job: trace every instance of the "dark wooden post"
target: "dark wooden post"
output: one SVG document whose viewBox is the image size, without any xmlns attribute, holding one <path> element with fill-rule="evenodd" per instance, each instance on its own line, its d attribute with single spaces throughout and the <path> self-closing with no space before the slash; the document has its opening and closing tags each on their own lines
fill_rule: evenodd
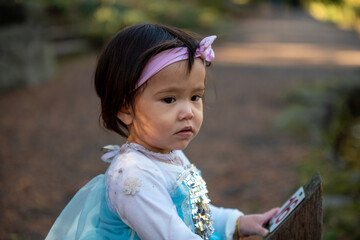
<svg viewBox="0 0 360 240">
<path fill-rule="evenodd" d="M 310 179 L 310 181 L 304 186 L 305 198 L 289 216 L 271 233 L 264 240 L 322 240 L 322 221 L 323 217 L 322 208 L 322 180 L 320 174 L 318 173 Z"/>
</svg>

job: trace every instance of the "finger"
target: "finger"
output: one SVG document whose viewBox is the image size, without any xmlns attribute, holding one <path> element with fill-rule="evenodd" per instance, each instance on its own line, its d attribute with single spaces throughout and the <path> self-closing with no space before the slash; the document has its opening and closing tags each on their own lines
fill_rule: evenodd
<svg viewBox="0 0 360 240">
<path fill-rule="evenodd" d="M 269 233 L 269 232 L 266 228 L 262 228 L 260 231 L 260 235 L 263 237 L 267 236 Z"/>
<path fill-rule="evenodd" d="M 269 216 L 270 218 L 276 214 L 280 209 L 281 208 L 274 208 L 270 210 L 263 214 L 266 216 Z"/>
<path fill-rule="evenodd" d="M 264 218 L 264 223 L 268 222 L 280 209 L 281 208 L 274 208 L 268 211 L 263 214 Z"/>
</svg>

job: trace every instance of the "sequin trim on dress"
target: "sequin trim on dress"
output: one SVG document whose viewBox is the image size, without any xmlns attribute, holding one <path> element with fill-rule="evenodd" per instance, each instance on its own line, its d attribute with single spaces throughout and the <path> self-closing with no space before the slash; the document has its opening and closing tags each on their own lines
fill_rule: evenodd
<svg viewBox="0 0 360 240">
<path fill-rule="evenodd" d="M 199 173 L 199 170 L 192 164 L 187 166 L 186 170 L 177 177 L 177 186 L 183 183 L 189 188 L 190 194 L 191 214 L 192 218 L 195 228 L 195 233 L 200 236 L 205 240 L 209 240 L 213 232 L 214 232 L 211 213 L 209 206 L 210 200 L 207 194 L 208 192 L 205 182 Z"/>
</svg>

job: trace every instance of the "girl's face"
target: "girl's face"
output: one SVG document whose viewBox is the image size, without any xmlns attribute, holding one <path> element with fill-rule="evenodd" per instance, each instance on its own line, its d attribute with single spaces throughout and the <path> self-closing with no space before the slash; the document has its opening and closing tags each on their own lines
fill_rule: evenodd
<svg viewBox="0 0 360 240">
<path fill-rule="evenodd" d="M 187 70 L 187 60 L 174 63 L 166 67 L 149 79 L 145 88 L 135 99 L 134 108 L 122 110 L 117 116 L 124 122 L 122 114 L 127 114 L 126 124 L 128 125 L 129 131 L 128 142 L 134 142 L 143 146 L 152 151 L 164 153 L 177 149 L 182 151 L 197 134 L 202 124 L 203 116 L 203 102 L 202 98 L 205 91 L 205 67 L 203 61 L 197 57 L 190 73 Z"/>
</svg>

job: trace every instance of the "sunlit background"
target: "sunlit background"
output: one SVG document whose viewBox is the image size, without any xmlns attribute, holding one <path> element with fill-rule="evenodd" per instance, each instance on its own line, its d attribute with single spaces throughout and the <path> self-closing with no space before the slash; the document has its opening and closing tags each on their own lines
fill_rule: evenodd
<svg viewBox="0 0 360 240">
<path fill-rule="evenodd" d="M 215 34 L 219 37 L 214 45 L 216 58 L 209 70 L 204 124 L 199 135 L 184 152 L 200 168 L 207 183 L 213 204 L 228 207 L 236 207 L 247 213 L 257 213 L 282 204 L 315 173 L 320 172 L 324 185 L 324 218 L 323 239 L 360 239 L 360 108 L 360 0 L 170 0 L 13 0 L 0 0 L 0 145 L 0 190 L 1 196 L 0 239 L 12 240 L 25 239 L 35 240 L 44 238 L 58 215 L 78 189 L 96 175 L 104 173 L 108 165 L 100 161 L 100 147 L 109 144 L 122 144 L 125 140 L 101 128 L 99 121 L 99 102 L 92 87 L 93 75 L 98 53 L 107 41 L 119 30 L 129 25 L 146 22 L 163 23 L 196 32 L 203 36 Z"/>
</svg>

